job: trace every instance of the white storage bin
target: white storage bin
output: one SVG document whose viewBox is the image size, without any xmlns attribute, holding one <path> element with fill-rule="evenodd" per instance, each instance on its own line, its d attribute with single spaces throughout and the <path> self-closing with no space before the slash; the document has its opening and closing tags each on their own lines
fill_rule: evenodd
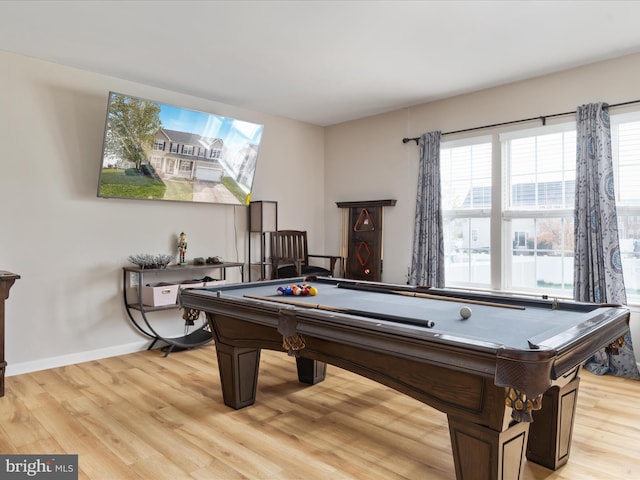
<svg viewBox="0 0 640 480">
<path fill-rule="evenodd" d="M 142 298 L 142 303 L 147 306 L 162 306 L 176 304 L 177 300 L 178 284 L 161 283 L 144 286 L 143 285 L 141 294 Z"/>
</svg>

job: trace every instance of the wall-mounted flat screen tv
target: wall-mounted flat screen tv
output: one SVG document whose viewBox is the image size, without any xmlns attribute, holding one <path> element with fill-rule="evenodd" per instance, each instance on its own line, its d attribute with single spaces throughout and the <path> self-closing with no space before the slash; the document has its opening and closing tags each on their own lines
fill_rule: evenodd
<svg viewBox="0 0 640 480">
<path fill-rule="evenodd" d="M 263 131 L 263 125 L 164 104 L 114 92 L 109 93 L 98 189 L 98 197 L 248 205 L 254 178 L 259 147 Z"/>
</svg>

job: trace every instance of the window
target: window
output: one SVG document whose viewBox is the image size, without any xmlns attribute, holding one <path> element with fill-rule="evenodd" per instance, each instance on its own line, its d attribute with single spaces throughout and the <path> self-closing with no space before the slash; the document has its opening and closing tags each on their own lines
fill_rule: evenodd
<svg viewBox="0 0 640 480">
<path fill-rule="evenodd" d="M 447 286 L 473 287 L 573 297 L 573 266 L 576 144 L 575 122 L 567 123 L 447 142 L 443 141 L 441 147 L 441 178 L 445 251 L 445 278 Z M 622 264 L 629 303 L 640 303 L 640 112 L 611 115 L 612 152 Z M 492 151 L 492 145 L 502 145 L 499 152 Z"/>
<path fill-rule="evenodd" d="M 178 153 L 178 149 L 179 145 L 175 143 L 172 143 L 170 147 L 170 152 L 173 153 Z"/>
<path fill-rule="evenodd" d="M 545 127 L 502 135 L 503 185 L 503 220 L 502 229 L 506 238 L 514 239 L 503 247 L 503 259 L 504 270 L 503 287 L 509 290 L 537 291 L 542 290 L 572 297 L 573 279 L 573 265 L 576 141 L 575 125 L 568 124 L 554 127 Z"/>
<path fill-rule="evenodd" d="M 640 303 L 640 113 L 630 113 L 632 114 L 611 115 L 612 145 L 614 176 L 621 256 L 628 303 Z"/>
<path fill-rule="evenodd" d="M 153 146 L 153 150 L 164 151 L 165 145 L 165 141 L 155 140 Z"/>
<path fill-rule="evenodd" d="M 184 174 L 185 173 L 191 173 L 193 168 L 193 162 L 192 162 L 188 160 L 180 160 L 179 167 L 179 171 Z"/>
<path fill-rule="evenodd" d="M 440 154 L 444 241 L 445 245 L 445 280 L 448 285 L 491 287 L 491 265 L 490 238 L 492 180 L 492 144 L 490 138 L 483 137 L 460 142 L 447 142 L 442 144 Z"/>
<path fill-rule="evenodd" d="M 224 145 L 223 141 L 219 139 L 215 139 L 210 146 L 210 159 L 219 160 L 222 158 L 222 150 L 224 146 Z"/>
<path fill-rule="evenodd" d="M 162 170 L 162 162 L 163 158 L 161 157 L 152 156 L 151 158 L 150 156 L 150 163 L 154 168 L 157 172 Z"/>
<path fill-rule="evenodd" d="M 183 145 L 182 150 L 182 154 L 189 155 L 193 155 L 194 153 L 194 146 L 190 145 Z"/>
</svg>

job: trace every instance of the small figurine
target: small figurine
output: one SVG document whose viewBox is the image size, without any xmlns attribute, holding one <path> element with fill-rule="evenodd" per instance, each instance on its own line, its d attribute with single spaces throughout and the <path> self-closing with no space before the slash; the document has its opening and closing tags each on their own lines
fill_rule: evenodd
<svg viewBox="0 0 640 480">
<path fill-rule="evenodd" d="M 185 258 L 185 253 L 187 249 L 187 240 L 185 232 L 181 232 L 179 236 L 178 246 L 179 254 L 179 264 L 182 265 L 186 265 Z"/>
</svg>

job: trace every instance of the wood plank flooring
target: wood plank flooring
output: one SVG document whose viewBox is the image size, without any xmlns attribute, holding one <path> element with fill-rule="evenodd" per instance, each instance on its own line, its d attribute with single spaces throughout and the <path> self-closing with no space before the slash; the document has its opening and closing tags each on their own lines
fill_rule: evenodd
<svg viewBox="0 0 640 480">
<path fill-rule="evenodd" d="M 0 399 L 0 453 L 79 454 L 80 479 L 96 480 L 265 479 L 343 480 L 352 479 L 380 480 L 401 479 L 455 480 L 449 433 L 445 415 L 406 396 L 357 375 L 328 365 L 327 380 L 313 387 L 298 384 L 294 360 L 282 353 L 263 351 L 256 405 L 237 411 L 224 406 L 222 400 L 214 344 L 202 348 L 174 353 L 165 358 L 159 351 L 149 351 L 6 378 L 6 396 Z M 640 382 L 606 376 L 600 378 L 585 371 L 582 375 L 570 462 L 554 472 L 527 461 L 522 480 L 640 479 Z"/>
</svg>

